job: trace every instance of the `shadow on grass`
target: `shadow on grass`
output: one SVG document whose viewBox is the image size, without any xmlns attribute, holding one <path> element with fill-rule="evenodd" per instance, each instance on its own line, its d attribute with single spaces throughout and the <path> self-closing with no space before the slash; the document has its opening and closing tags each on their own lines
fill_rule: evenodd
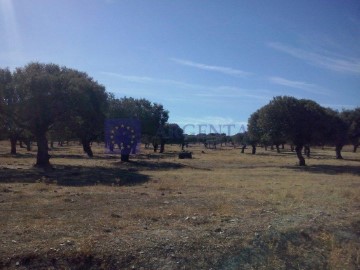
<svg viewBox="0 0 360 270">
<path fill-rule="evenodd" d="M 130 160 L 130 161 L 126 163 L 120 162 L 122 161 L 117 162 L 113 162 L 114 166 L 126 166 L 133 169 L 152 170 L 157 170 L 161 169 L 165 170 L 174 169 L 180 169 L 186 167 L 182 164 L 171 162 L 167 162 L 161 161 L 157 162 L 152 160 Z"/>
<path fill-rule="evenodd" d="M 0 157 L 7 158 L 20 158 L 18 159 L 23 158 L 36 158 L 36 153 L 30 152 L 28 152 L 24 154 L 20 153 L 18 153 L 14 155 L 9 153 L 0 154 Z"/>
<path fill-rule="evenodd" d="M 295 156 L 296 158 L 296 152 L 286 151 L 282 151 L 279 153 L 275 151 L 267 151 L 265 152 L 257 152 L 256 155 L 263 156 Z M 316 152 L 315 151 L 311 153 L 310 158 L 316 158 L 335 159 L 335 154 L 333 155 L 325 153 L 322 153 Z M 307 158 L 305 154 L 302 155 L 306 158 Z M 250 152 L 246 154 L 251 154 Z"/>
<path fill-rule="evenodd" d="M 354 159 L 344 158 L 345 161 L 360 162 L 360 159 Z"/>
<path fill-rule="evenodd" d="M 115 160 L 113 159 L 120 160 L 120 157 L 121 158 L 119 153 L 113 152 L 108 153 L 104 151 L 104 154 L 94 154 L 94 156 L 90 158 L 85 153 L 83 154 L 54 154 L 53 153 L 52 158 L 57 158 L 76 159 L 82 159 L 103 160 Z M 176 157 L 178 154 L 178 152 L 170 152 L 168 153 L 161 153 L 141 154 L 131 155 L 130 160 L 131 158 L 140 159 L 155 159 L 157 160 L 167 158 Z"/>
<path fill-rule="evenodd" d="M 99 160 L 107 160 L 116 159 L 120 159 L 120 158 L 119 154 L 117 157 L 115 154 L 101 156 L 96 154 L 92 157 L 90 157 L 84 153 L 85 154 L 60 154 L 52 155 L 52 158 L 57 158 L 74 159 L 82 159 Z"/>
<path fill-rule="evenodd" d="M 254 155 L 256 156 L 273 157 L 280 157 L 289 156 L 297 158 L 296 157 L 296 153 L 294 152 L 286 152 L 286 151 L 278 153 L 274 151 L 268 151 L 266 152 L 258 152 Z M 315 152 L 315 151 L 311 153 L 310 157 L 308 157 L 304 154 L 303 153 L 304 158 L 309 159 L 328 160 L 334 160 L 336 159 L 335 152 L 332 154 L 317 152 Z M 342 156 L 345 158 L 342 160 L 347 161 L 360 162 L 360 157 L 359 159 L 349 158 L 345 157 L 347 156 Z M 247 155 L 252 155 L 251 152 L 245 153 Z"/>
<path fill-rule="evenodd" d="M 311 165 L 309 166 L 302 167 L 298 166 L 284 167 L 283 168 L 291 169 L 297 171 L 303 171 L 311 173 L 316 173 L 334 175 L 347 173 L 355 175 L 360 176 L 360 168 L 359 166 L 341 165 Z"/>
<path fill-rule="evenodd" d="M 286 151 L 278 153 L 275 151 L 268 151 L 266 152 L 258 152 L 254 155 L 258 156 L 278 156 L 276 157 L 283 156 L 295 156 L 296 158 L 296 153 L 294 152 L 286 152 Z M 245 154 L 249 155 L 253 155 L 250 151 L 247 154 L 245 151 Z"/>
<path fill-rule="evenodd" d="M 59 185 L 72 186 L 84 186 L 100 184 L 103 185 L 135 185 L 144 183 L 148 181 L 149 177 L 140 173 L 134 169 L 128 169 L 112 167 L 92 167 L 70 166 L 56 166 L 51 170 L 46 171 L 34 168 L 26 169 L 10 169 L 4 168 L 0 169 L 0 183 L 9 183 L 13 182 L 28 183 L 42 182 L 49 183 L 55 183 Z"/>
<path fill-rule="evenodd" d="M 157 152 L 153 152 L 148 154 L 143 154 L 137 155 L 138 158 L 155 159 L 172 158 L 177 156 L 181 151 L 181 150 L 177 151 L 172 151 L 161 153 Z"/>
</svg>

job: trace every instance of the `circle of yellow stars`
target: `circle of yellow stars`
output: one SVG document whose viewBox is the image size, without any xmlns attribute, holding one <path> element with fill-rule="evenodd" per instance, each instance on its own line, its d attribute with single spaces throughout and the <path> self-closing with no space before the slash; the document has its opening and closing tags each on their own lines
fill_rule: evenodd
<svg viewBox="0 0 360 270">
<path fill-rule="evenodd" d="M 131 126 L 122 124 L 123 125 L 117 126 L 116 126 L 112 129 L 111 130 L 111 136 L 110 134 L 111 143 L 115 145 L 116 143 L 115 138 L 116 134 L 124 136 L 129 136 L 130 140 L 130 144 L 125 144 L 122 142 L 121 141 L 119 145 L 120 149 L 124 149 L 126 148 L 130 149 L 132 145 L 136 142 L 136 138 L 135 131 Z"/>
</svg>

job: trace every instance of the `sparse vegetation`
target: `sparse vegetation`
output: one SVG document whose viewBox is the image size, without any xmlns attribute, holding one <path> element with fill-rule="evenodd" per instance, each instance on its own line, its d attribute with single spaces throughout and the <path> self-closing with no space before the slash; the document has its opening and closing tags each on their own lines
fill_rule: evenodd
<svg viewBox="0 0 360 270">
<path fill-rule="evenodd" d="M 88 159 L 78 144 L 55 148 L 51 150 L 53 170 L 45 171 L 32 167 L 37 152 L 20 149 L 17 155 L 10 155 L 8 142 L 0 142 L 0 202 L 1 220 L 0 267 L 7 269 L 36 269 L 61 268 L 84 269 L 329 269 L 360 269 L 360 173 L 358 153 L 353 153 L 350 145 L 343 150 L 344 160 L 336 160 L 331 149 L 314 148 L 307 167 L 296 166 L 297 157 L 287 146 L 279 153 L 258 148 L 257 155 L 242 154 L 231 146 L 214 149 L 205 149 L 203 145 L 188 145 L 193 154 L 193 160 L 181 160 L 176 157 L 180 147 L 174 146 L 162 154 L 145 149 L 129 163 L 121 163 L 118 156 L 105 155 L 102 146 L 93 145 L 94 158 Z"/>
<path fill-rule="evenodd" d="M 276 97 L 250 117 L 248 131 L 231 137 L 224 133 L 188 135 L 175 123 L 167 123 L 170 113 L 161 105 L 144 99 L 116 98 L 85 73 L 52 64 L 32 63 L 11 73 L 8 69 L 0 69 L 0 137 L 11 140 L 9 146 L 3 140 L 0 145 L 0 199 L 1 223 L 0 268 L 135 269 L 360 269 L 360 211 L 359 158 L 356 152 L 360 135 L 358 109 L 339 112 L 324 108 L 310 100 L 301 100 L 291 97 Z M 124 148 L 118 139 L 126 133 L 117 126 L 108 137 L 115 140 L 106 143 L 112 155 L 106 154 L 103 139 L 105 118 L 112 119 L 133 119 L 141 123 L 143 151 L 129 162 L 130 145 Z M 27 149 L 15 149 L 18 141 L 25 142 Z M 139 140 L 132 129 L 131 141 L 135 146 Z M 336 158 L 332 156 L 326 145 L 335 146 Z M 119 146 L 121 159 L 113 152 L 115 145 Z M 303 147 L 307 158 L 312 158 L 306 168 Z M 244 151 L 248 143 L 252 148 L 251 154 Z M 31 150 L 31 141 L 36 142 L 36 148 Z M 165 149 L 165 143 L 177 145 Z M 294 165 L 297 157 L 301 167 Z M 344 150 L 344 144 L 353 144 Z M 284 149 L 286 142 L 292 145 Z"/>
<path fill-rule="evenodd" d="M 356 145 L 360 137 L 360 130 L 358 113 L 358 109 L 340 112 L 327 108 L 321 106 L 312 100 L 302 99 L 297 99 L 293 97 L 283 96 L 279 96 L 274 98 L 268 104 L 262 107 L 250 116 L 248 124 L 248 131 L 247 141 L 253 148 L 253 155 L 256 151 L 256 145 L 260 143 L 267 145 L 275 145 L 278 153 L 280 152 L 279 145 L 286 143 L 292 144 L 298 157 L 300 166 L 305 166 L 305 160 L 302 154 L 303 149 L 305 149 L 305 154 L 310 157 L 310 146 L 319 145 L 335 145 L 336 159 L 342 159 L 341 150 L 346 143 L 351 142 L 354 146 L 354 150 L 356 153 Z"/>
</svg>

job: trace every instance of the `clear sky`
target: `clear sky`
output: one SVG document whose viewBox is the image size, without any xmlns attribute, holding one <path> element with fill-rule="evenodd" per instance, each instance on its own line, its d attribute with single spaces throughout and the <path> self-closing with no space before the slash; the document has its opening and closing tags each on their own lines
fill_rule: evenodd
<svg viewBox="0 0 360 270">
<path fill-rule="evenodd" d="M 276 95 L 287 95 L 314 100 L 322 105 L 338 109 L 360 107 L 360 0 L 354 0 L 150 0 L 0 0 L 0 66 L 12 68 L 22 66 L 32 61 L 63 65 L 86 72 L 118 97 L 129 96 L 138 98 L 143 97 L 162 104 L 170 111 L 170 121 L 181 125 L 202 123 L 210 125 L 245 123 L 252 112 L 269 102 Z"/>
</svg>

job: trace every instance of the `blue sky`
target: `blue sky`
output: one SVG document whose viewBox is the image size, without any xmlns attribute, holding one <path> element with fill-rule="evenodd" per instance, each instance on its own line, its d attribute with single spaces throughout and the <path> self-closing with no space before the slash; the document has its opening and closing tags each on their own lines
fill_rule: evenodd
<svg viewBox="0 0 360 270">
<path fill-rule="evenodd" d="M 143 97 L 162 104 L 170 111 L 170 122 L 195 125 L 199 124 L 218 125 L 237 124 L 237 128 L 246 122 L 251 113 L 269 102 L 276 95 L 287 95 L 314 100 L 322 105 L 340 109 L 360 106 L 360 0 L 273 0 L 269 1 L 213 0 L 8 0 L 0 0 L 0 66 L 12 68 L 22 66 L 32 61 L 50 62 L 78 69 L 86 72 L 118 97 L 129 96 L 138 98 Z"/>
</svg>

